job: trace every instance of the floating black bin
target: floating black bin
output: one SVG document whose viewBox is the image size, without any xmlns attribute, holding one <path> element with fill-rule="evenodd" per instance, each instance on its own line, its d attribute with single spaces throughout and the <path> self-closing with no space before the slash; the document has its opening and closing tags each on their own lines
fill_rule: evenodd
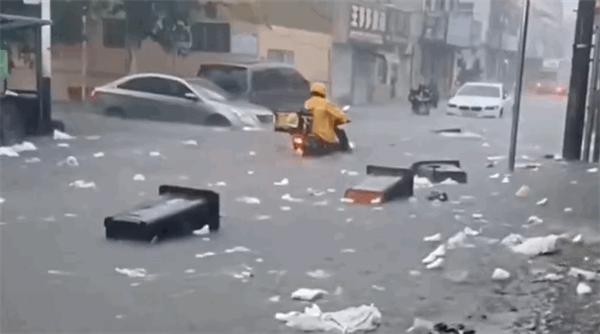
<svg viewBox="0 0 600 334">
<path fill-rule="evenodd" d="M 345 198 L 351 199 L 354 203 L 367 205 L 374 204 L 378 205 L 382 203 L 401 198 L 407 198 L 412 196 L 414 187 L 413 182 L 414 176 L 412 171 L 408 169 L 368 165 L 367 168 L 367 176 L 358 184 L 348 189 L 345 193 Z"/>
<path fill-rule="evenodd" d="M 414 163 L 411 168 L 415 175 L 428 178 L 433 183 L 439 183 L 444 181 L 447 179 L 451 179 L 459 183 L 467 183 L 467 173 L 461 168 L 460 161 L 456 160 L 435 160 L 433 161 L 423 161 Z"/>
<path fill-rule="evenodd" d="M 107 239 L 125 239 L 145 241 L 159 240 L 176 236 L 190 235 L 193 231 L 208 225 L 211 231 L 218 231 L 220 223 L 219 195 L 212 191 L 165 185 L 159 186 L 159 199 L 142 203 L 136 206 L 129 211 L 105 218 L 104 223 Z"/>
</svg>

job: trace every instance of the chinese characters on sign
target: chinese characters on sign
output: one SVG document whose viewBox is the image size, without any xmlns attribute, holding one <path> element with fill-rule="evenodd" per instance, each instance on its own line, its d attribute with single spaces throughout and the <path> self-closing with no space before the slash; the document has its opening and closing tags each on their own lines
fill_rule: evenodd
<svg viewBox="0 0 600 334">
<path fill-rule="evenodd" d="M 385 33 L 386 29 L 386 15 L 385 11 L 370 8 L 358 5 L 351 5 L 351 16 L 350 25 L 351 29 L 355 29 L 359 30 L 368 31 L 376 33 Z"/>
</svg>

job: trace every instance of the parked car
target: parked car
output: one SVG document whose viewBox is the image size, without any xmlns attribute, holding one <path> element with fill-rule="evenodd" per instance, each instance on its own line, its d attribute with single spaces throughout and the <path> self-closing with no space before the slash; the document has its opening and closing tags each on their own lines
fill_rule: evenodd
<svg viewBox="0 0 600 334">
<path fill-rule="evenodd" d="M 566 86 L 559 83 L 553 80 L 540 80 L 534 84 L 533 90 L 536 94 L 543 95 L 558 95 L 563 96 L 567 95 L 567 90 Z"/>
<path fill-rule="evenodd" d="M 275 112 L 295 112 L 299 111 L 310 94 L 310 83 L 292 66 L 281 63 L 268 63 L 256 61 L 249 62 L 225 63 L 217 63 L 201 64 L 197 75 L 214 83 L 226 91 L 236 99 L 243 100 L 266 107 Z"/>
<path fill-rule="evenodd" d="M 271 112 L 266 108 L 246 102 L 231 100 L 229 94 L 210 82 L 199 78 L 183 79 L 169 75 L 150 73 L 144 73 L 127 76 L 105 85 L 94 89 L 91 95 L 91 101 L 94 108 L 108 115 L 128 118 L 210 125 L 211 126 L 255 127 L 262 126 L 272 126 L 274 118 Z"/>
<path fill-rule="evenodd" d="M 509 109 L 510 100 L 502 84 L 498 83 L 491 83 L 469 82 L 460 87 L 455 95 L 448 102 L 446 112 L 449 115 L 454 115 L 476 117 L 498 118 L 503 117 L 505 111 Z"/>
</svg>

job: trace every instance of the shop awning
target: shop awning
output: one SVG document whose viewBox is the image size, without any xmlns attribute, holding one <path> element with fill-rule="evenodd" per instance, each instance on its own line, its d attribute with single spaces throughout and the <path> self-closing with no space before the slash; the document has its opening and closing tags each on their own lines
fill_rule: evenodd
<svg viewBox="0 0 600 334">
<path fill-rule="evenodd" d="M 0 14 L 0 31 L 5 31 L 19 29 L 36 27 L 40 27 L 46 25 L 50 25 L 52 22 L 48 20 L 44 20 L 37 18 L 25 16 L 18 15 Z"/>
</svg>

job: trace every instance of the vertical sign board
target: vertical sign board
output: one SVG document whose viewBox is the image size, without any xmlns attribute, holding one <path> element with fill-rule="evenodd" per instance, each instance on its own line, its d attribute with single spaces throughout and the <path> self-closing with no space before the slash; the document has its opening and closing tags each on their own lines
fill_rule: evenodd
<svg viewBox="0 0 600 334">
<path fill-rule="evenodd" d="M 353 4 L 350 7 L 349 38 L 358 41 L 376 44 L 383 44 L 384 40 L 384 36 L 387 26 L 387 18 L 386 13 L 384 10 Z"/>
</svg>

